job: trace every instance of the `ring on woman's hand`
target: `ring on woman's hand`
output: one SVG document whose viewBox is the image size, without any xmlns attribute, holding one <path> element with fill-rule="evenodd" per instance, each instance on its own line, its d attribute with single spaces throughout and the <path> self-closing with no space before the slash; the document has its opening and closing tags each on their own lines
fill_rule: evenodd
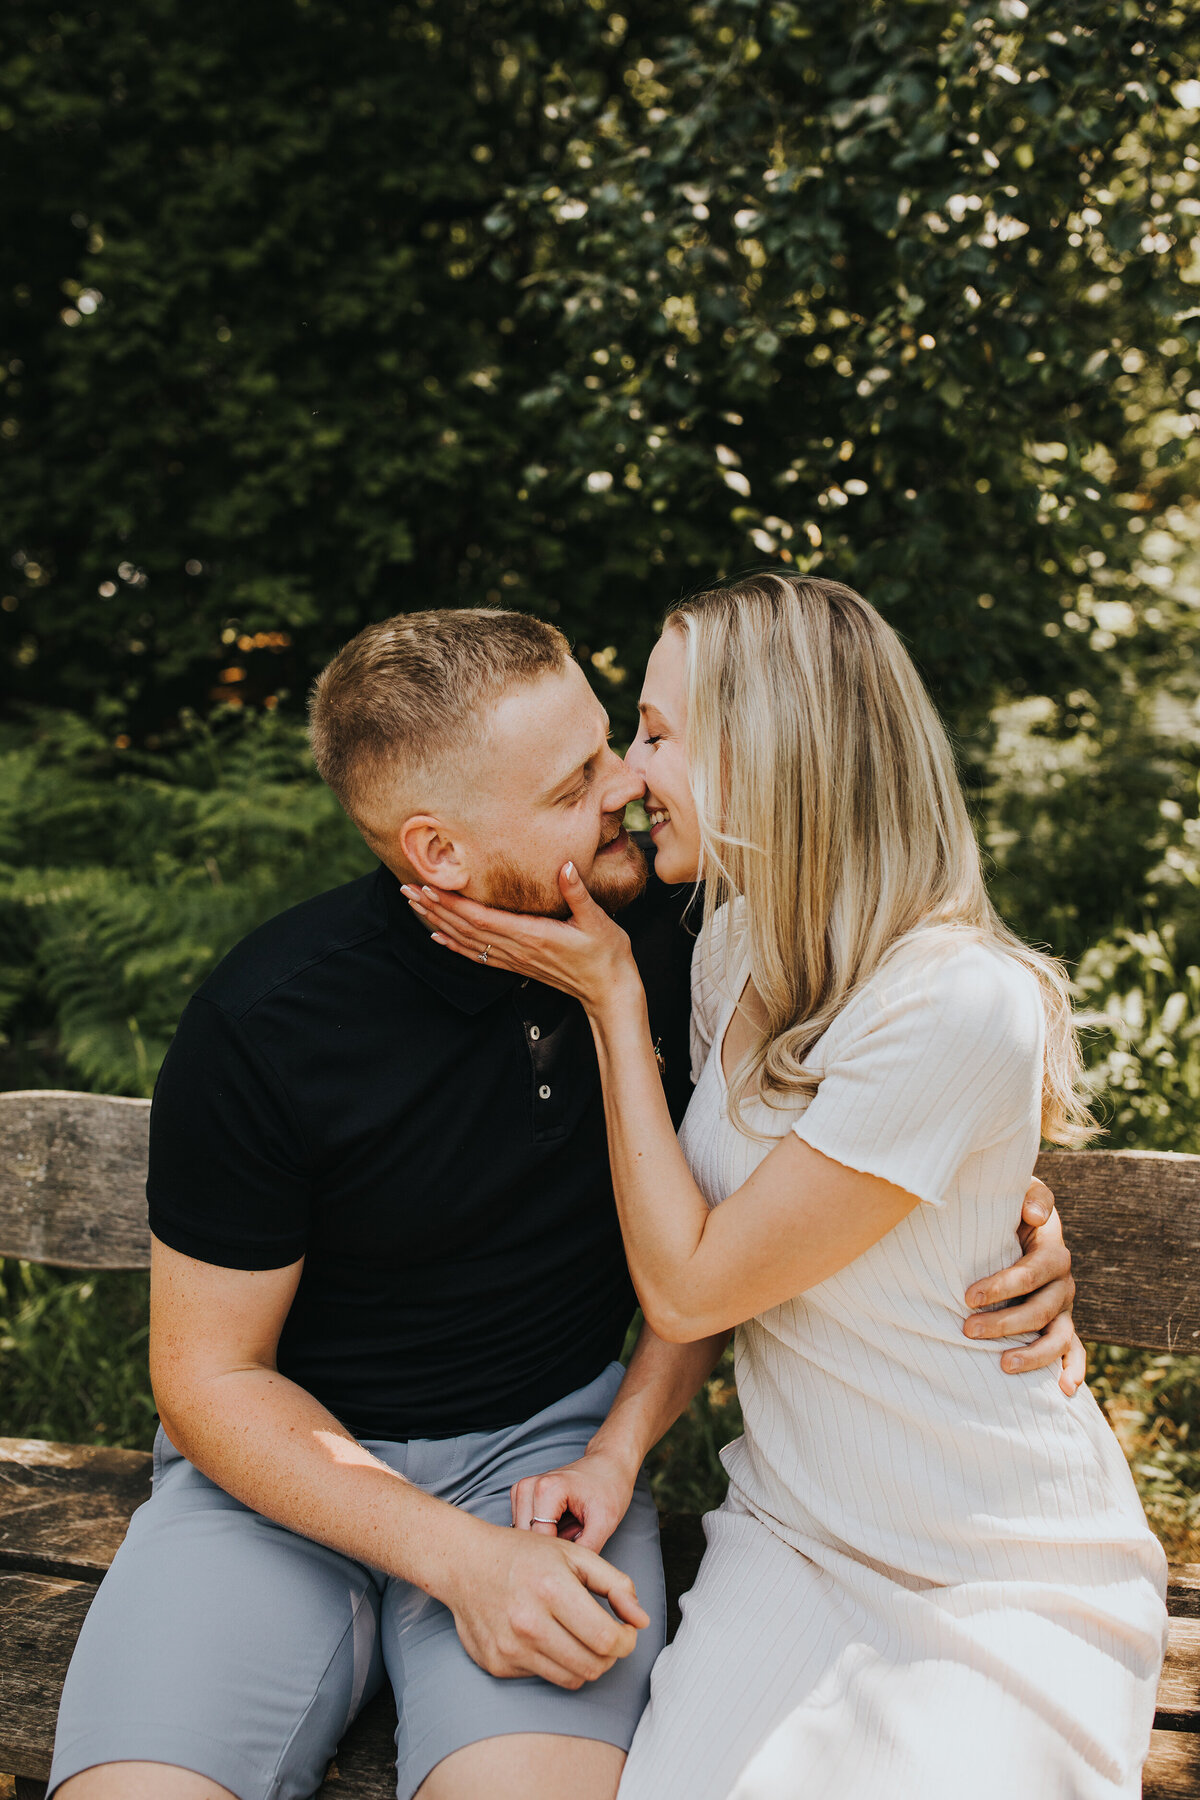
<svg viewBox="0 0 1200 1800">
<path fill-rule="evenodd" d="M 487 964 L 490 951 L 491 945 L 487 944 L 479 955 L 477 960 L 482 964 Z"/>
<path fill-rule="evenodd" d="M 550 1519 L 531 1516 L 531 1523 L 536 1524 L 552 1524 L 557 1526 L 559 1522 L 557 1518 Z"/>
</svg>

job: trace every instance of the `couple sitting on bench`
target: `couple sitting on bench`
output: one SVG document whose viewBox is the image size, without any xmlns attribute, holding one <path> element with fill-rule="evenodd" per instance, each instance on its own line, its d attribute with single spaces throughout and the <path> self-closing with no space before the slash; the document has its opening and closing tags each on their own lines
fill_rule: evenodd
<svg viewBox="0 0 1200 1800">
<path fill-rule="evenodd" d="M 991 910 L 946 737 L 896 636 L 860 597 L 835 583 L 762 576 L 688 600 L 670 614 L 647 669 L 639 735 L 623 763 L 608 746 L 606 717 L 557 630 L 513 612 L 466 610 L 406 615 L 366 629 L 323 672 L 312 696 L 312 741 L 319 769 L 381 861 L 377 872 L 288 911 L 242 941 L 188 1005 L 159 1080 L 151 1122 L 152 1378 L 161 1418 L 153 1485 L 87 1616 L 63 1694 L 50 1790 L 65 1800 L 297 1800 L 314 1792 L 349 1721 L 386 1679 L 396 1689 L 399 1800 L 698 1800 L 1054 1800 L 1138 1795 L 1163 1647 L 1165 1569 L 1117 1443 L 1085 1387 L 1058 1218 L 1032 1172 L 1040 1138 L 1076 1142 L 1087 1130 L 1063 971 L 1013 938 Z M 664 1652 L 664 1585 L 644 1457 L 708 1376 L 733 1330 L 746 1434 L 723 1453 L 731 1481 L 675 1642 Z M 635 799 L 652 818 L 654 875 L 621 823 Z M 637 1293 L 645 1321 L 628 1369 L 617 1361 Z M 698 876 L 706 882 L 699 937 L 682 919 Z"/>
</svg>

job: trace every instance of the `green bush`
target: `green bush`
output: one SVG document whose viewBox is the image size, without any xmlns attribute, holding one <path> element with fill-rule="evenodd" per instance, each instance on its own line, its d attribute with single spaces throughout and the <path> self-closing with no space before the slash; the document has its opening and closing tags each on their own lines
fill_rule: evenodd
<svg viewBox="0 0 1200 1800">
<path fill-rule="evenodd" d="M 89 714 L 98 692 L 118 700 L 139 743 L 220 694 L 295 707 L 313 669 L 366 620 L 419 604 L 500 599 L 558 618 L 629 719 L 620 670 L 638 667 L 665 602 L 718 571 L 764 562 L 855 578 L 909 636 L 947 706 L 977 724 L 998 694 L 1103 686 L 1109 666 L 1093 642 L 1092 605 L 1130 595 L 1141 487 L 1179 492 L 1199 324 L 1190 280 L 1200 13 L 1162 0 L 960 6 L 947 0 L 643 0 L 616 12 L 603 0 L 410 0 L 350 10 L 335 1 L 114 0 L 108 7 L 9 0 L 0 69 L 0 122 L 9 172 L 0 200 L 9 274 L 0 292 L 0 545 L 8 572 L 0 624 L 15 693 Z"/>
<path fill-rule="evenodd" d="M 1181 969 L 1174 954 L 1176 931 L 1168 924 L 1161 932 L 1127 933 L 1090 951 L 1083 961 L 1078 987 L 1082 998 L 1093 1005 L 1083 1016 L 1089 1041 L 1090 1074 L 1111 1147 L 1193 1152 L 1200 1146 L 1200 969 L 1194 963 Z"/>
<path fill-rule="evenodd" d="M 1200 1356 L 1161 1355 L 1115 1347 L 1089 1346 L 1089 1384 L 1104 1407 L 1129 1460 L 1148 1519 L 1173 1561 L 1195 1561 L 1200 1547 Z"/>
<path fill-rule="evenodd" d="M 0 1259 L 0 1434 L 145 1449 L 152 1443 L 156 1421 L 147 1368 L 148 1275 L 137 1272 L 104 1272 L 86 1276 Z"/>
<path fill-rule="evenodd" d="M 32 731 L 10 731 L 0 754 L 0 856 L 21 858 L 0 863 L 0 1024 L 8 1033 L 0 1075 L 7 1086 L 44 1085 L 52 1079 L 109 1093 L 148 1095 L 184 1002 L 222 955 L 253 926 L 299 900 L 368 869 L 374 863 L 331 795 L 316 779 L 300 728 L 268 714 L 222 716 L 205 724 L 192 719 L 171 754 L 114 750 L 103 733 L 68 714 L 43 714 Z"/>
</svg>

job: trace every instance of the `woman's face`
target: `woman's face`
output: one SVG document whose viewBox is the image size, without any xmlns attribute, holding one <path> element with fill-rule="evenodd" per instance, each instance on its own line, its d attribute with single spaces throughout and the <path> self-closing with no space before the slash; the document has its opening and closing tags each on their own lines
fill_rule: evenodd
<svg viewBox="0 0 1200 1800">
<path fill-rule="evenodd" d="M 698 874 L 701 848 L 699 827 L 692 797 L 685 746 L 686 702 L 686 649 L 683 631 L 668 627 L 649 657 L 639 707 L 642 727 L 626 755 L 626 765 L 645 782 L 645 804 L 656 849 L 654 872 L 665 884 L 693 882 Z"/>
</svg>

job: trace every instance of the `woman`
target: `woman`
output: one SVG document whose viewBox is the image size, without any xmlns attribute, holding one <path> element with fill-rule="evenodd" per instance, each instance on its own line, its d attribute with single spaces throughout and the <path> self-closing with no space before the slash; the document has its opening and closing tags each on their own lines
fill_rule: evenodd
<svg viewBox="0 0 1200 1800">
<path fill-rule="evenodd" d="M 991 908 L 946 736 L 896 635 L 858 595 L 835 583 L 766 576 L 700 595 L 672 611 L 648 665 L 636 748 L 663 881 L 706 880 L 705 916 L 692 976 L 697 1087 L 677 1143 L 660 1093 L 640 985 L 623 932 L 592 903 L 568 864 L 561 883 L 570 921 L 523 920 L 444 896 L 426 911 L 451 948 L 556 984 L 581 999 L 592 1021 L 604 1084 L 615 1189 L 631 1269 L 647 1319 L 662 1336 L 684 1342 L 737 1325 L 736 1368 L 746 1434 L 724 1452 L 730 1494 L 707 1522 L 708 1549 L 676 1643 L 662 1656 L 621 1787 L 622 1800 L 953 1800 L 962 1793 L 1027 1800 L 1138 1795 L 1164 1641 L 1165 1561 L 1145 1522 L 1122 1452 L 1086 1388 L 1069 1401 L 1051 1370 L 1013 1381 L 961 1331 L 964 1287 L 1014 1256 L 1014 1231 L 1040 1139 L 1076 1144 L 1088 1133 L 1064 971 L 1014 938 Z"/>
</svg>

